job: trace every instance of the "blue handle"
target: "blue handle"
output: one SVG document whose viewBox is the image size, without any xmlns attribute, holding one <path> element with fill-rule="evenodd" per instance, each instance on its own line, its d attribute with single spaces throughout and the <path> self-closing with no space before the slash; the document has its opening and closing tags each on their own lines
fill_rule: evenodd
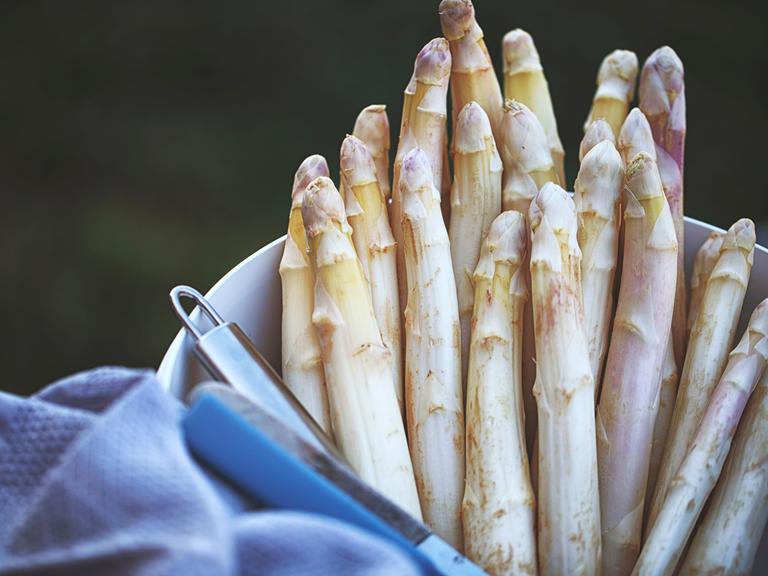
<svg viewBox="0 0 768 576">
<path fill-rule="evenodd" d="M 186 439 L 191 449 L 203 462 L 228 479 L 249 496 L 270 507 L 298 510 L 329 516 L 356 526 L 386 539 L 406 552 L 419 564 L 426 574 L 440 574 L 431 561 L 403 536 L 326 479 L 299 460 L 279 447 L 255 427 L 250 425 L 234 411 L 211 395 L 204 395 L 191 407 L 182 424 Z"/>
</svg>

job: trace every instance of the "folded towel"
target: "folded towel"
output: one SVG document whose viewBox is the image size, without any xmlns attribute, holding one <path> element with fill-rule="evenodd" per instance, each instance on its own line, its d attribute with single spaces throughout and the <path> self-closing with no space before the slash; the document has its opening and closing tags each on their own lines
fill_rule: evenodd
<svg viewBox="0 0 768 576">
<path fill-rule="evenodd" d="M 152 372 L 117 368 L 102 368 L 63 379 L 28 399 L 0 393 L 0 574 L 108 574 L 112 576 L 135 574 L 217 575 L 222 574 L 419 574 L 418 568 L 389 543 L 333 519 L 291 512 L 249 510 L 249 503 L 199 467 L 187 450 L 178 424 L 185 408 L 161 389 Z"/>
</svg>

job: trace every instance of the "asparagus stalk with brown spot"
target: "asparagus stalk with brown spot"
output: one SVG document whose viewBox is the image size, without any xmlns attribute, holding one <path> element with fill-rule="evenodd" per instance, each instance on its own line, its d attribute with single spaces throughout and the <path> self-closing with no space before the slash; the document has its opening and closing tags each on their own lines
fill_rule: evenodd
<svg viewBox="0 0 768 576">
<path fill-rule="evenodd" d="M 699 312 L 701 304 L 709 277 L 717 261 L 724 237 L 724 233 L 720 231 L 712 231 L 697 252 L 694 261 L 691 280 L 688 317 L 688 334 L 692 329 Z"/>
<path fill-rule="evenodd" d="M 614 50 L 602 62 L 599 69 L 597 79 L 597 88 L 590 111 L 584 126 L 585 131 L 593 121 L 599 118 L 604 118 L 612 128 L 613 133 L 617 137 L 629 110 L 629 105 L 634 98 L 635 86 L 638 70 L 638 61 L 636 56 L 633 52 L 624 50 Z"/>
<path fill-rule="evenodd" d="M 399 181 L 402 162 L 406 155 L 415 148 L 420 148 L 428 157 L 435 187 L 441 191 L 441 208 L 444 212 L 450 209 L 449 185 L 442 191 L 443 173 L 446 169 L 447 149 L 446 119 L 447 113 L 446 101 L 451 67 L 451 58 L 448 42 L 442 38 L 435 38 L 423 47 L 416 58 L 413 74 L 404 92 L 404 99 L 398 146 L 394 164 L 392 198 L 389 208 L 391 226 L 397 245 L 399 295 L 401 307 L 405 306 L 407 298 L 406 276 L 403 258 L 403 238 L 401 224 L 401 206 Z"/>
<path fill-rule="evenodd" d="M 483 36 L 483 32 L 476 20 L 474 7 L 471 0 L 441 0 L 439 7 L 439 16 L 444 37 L 448 40 L 452 57 L 451 78 L 452 125 L 455 139 L 458 115 L 467 103 L 474 101 L 483 109 L 489 118 L 495 139 L 499 140 L 503 101 L 500 87 Z"/>
<path fill-rule="evenodd" d="M 305 194 L 302 212 L 316 284 L 312 319 L 317 331 L 322 352 L 333 426 L 337 444 L 355 471 L 368 483 L 417 518 L 421 518 L 421 511 L 403 423 L 398 407 L 390 367 L 390 353 L 383 344 L 373 311 L 369 287 L 351 239 L 342 199 L 331 180 L 325 177 L 318 177 L 310 183 Z"/>
<path fill-rule="evenodd" d="M 768 518 L 768 371 L 764 370 L 762 378 L 751 396 L 738 428 L 726 463 L 701 523 L 697 527 L 689 550 L 686 555 L 681 571 L 682 575 L 703 574 L 730 574 L 747 576 L 752 573 L 752 567 Z"/>
<path fill-rule="evenodd" d="M 538 555 L 540 572 L 545 575 L 580 574 L 599 574 L 601 562 L 600 523 L 595 425 L 594 382 L 584 330 L 580 272 L 581 256 L 577 241 L 577 221 L 574 203 L 566 192 L 555 184 L 546 184 L 537 195 L 529 210 L 532 235 L 530 267 L 537 356 L 537 372 L 534 392 L 538 405 L 539 478 L 538 493 Z"/>
<path fill-rule="evenodd" d="M 505 35 L 503 41 L 504 71 L 504 94 L 506 99 L 515 100 L 525 104 L 537 116 L 545 131 L 560 184 L 565 185 L 564 162 L 564 150 L 558 132 L 552 101 L 539 56 L 532 38 L 527 32 L 521 29 L 515 29 Z"/>
<path fill-rule="evenodd" d="M 307 250 L 307 244 L 301 211 L 306 186 L 317 176 L 328 176 L 328 165 L 321 155 L 313 155 L 303 161 L 295 175 L 288 229 L 282 258 L 279 267 L 282 289 L 282 377 L 288 387 L 326 433 L 331 434 L 331 423 L 320 346 L 312 321 L 312 314 L 314 303 L 314 278 Z"/>
<path fill-rule="evenodd" d="M 501 150 L 503 166 L 502 210 L 516 210 L 528 217 L 530 204 L 541 186 L 548 182 L 557 182 L 557 177 L 544 130 L 537 118 L 525 105 L 515 101 L 507 100 L 504 107 Z M 526 437 L 531 451 L 536 434 L 537 409 L 532 391 L 536 374 L 535 359 L 535 344 L 531 303 L 527 303 L 525 312 L 523 353 L 523 384 L 526 420 Z M 529 272 L 526 276 L 526 285 L 530 287 Z M 527 260 L 524 268 L 530 268 Z"/>
<path fill-rule="evenodd" d="M 713 392 L 684 459 L 677 470 L 633 572 L 638 575 L 672 575 L 704 506 L 720 475 L 741 417 L 749 399 L 764 370 L 768 356 L 768 299 L 757 307 L 751 316 L 748 327 L 739 343 L 730 355 L 726 369 Z M 738 535 L 729 528 L 720 535 L 727 533 L 730 540 Z"/>
<path fill-rule="evenodd" d="M 579 151 L 579 161 L 581 162 L 589 151 L 602 141 L 607 140 L 611 142 L 616 148 L 616 138 L 609 124 L 604 119 L 600 118 L 591 123 L 587 129 L 581 141 Z"/>
<path fill-rule="evenodd" d="M 364 142 L 372 157 L 376 168 L 376 173 L 380 190 L 388 202 L 391 196 L 389 168 L 390 128 L 385 105 L 369 105 L 361 111 L 356 120 L 352 135 Z"/>
<path fill-rule="evenodd" d="M 536 574 L 535 502 L 531 484 L 525 438 L 521 370 L 523 308 L 527 297 L 523 266 L 527 245 L 525 218 L 519 212 L 507 211 L 495 219 L 485 240 L 474 276 L 475 289 L 472 336 L 467 394 L 467 475 L 463 506 L 464 539 L 467 556 L 492 574 Z"/>
<path fill-rule="evenodd" d="M 648 119 L 657 147 L 657 158 L 667 198 L 675 223 L 679 246 L 684 246 L 683 172 L 684 166 L 684 148 L 686 132 L 686 107 L 683 64 L 672 48 L 665 46 L 653 52 L 646 61 L 642 69 L 639 86 L 639 106 Z M 684 253 L 681 249 L 678 259 L 678 284 L 672 330 L 676 362 L 680 365 L 684 362 L 687 330 L 687 314 Z"/>
<path fill-rule="evenodd" d="M 662 365 L 669 334 L 674 303 L 677 245 L 672 218 L 663 191 L 657 167 L 652 157 L 640 152 L 627 166 L 626 181 L 625 238 L 622 279 L 597 415 L 597 435 L 603 556 L 603 574 L 608 575 L 629 575 L 639 552 L 642 530 L 642 520 Z"/>
<path fill-rule="evenodd" d="M 481 245 L 488 233 L 491 223 L 501 210 L 501 177 L 502 167 L 500 157 L 497 151 L 488 117 L 478 103 L 470 102 L 464 107 L 459 115 L 455 134 L 454 171 L 454 182 L 452 192 L 452 215 L 449 227 L 450 248 L 457 292 L 461 329 L 463 382 L 466 382 L 471 323 L 474 299 L 472 276 L 478 261 Z"/>
<path fill-rule="evenodd" d="M 583 159 L 575 185 L 574 199 L 578 217 L 578 241 L 582 252 L 581 271 L 584 308 L 584 321 L 592 371 L 596 383 L 595 390 L 597 399 L 602 378 L 602 368 L 608 347 L 609 333 L 613 311 L 614 277 L 617 263 L 619 231 L 621 223 L 620 203 L 624 172 L 622 159 L 610 140 L 604 140 L 591 149 Z"/>
<path fill-rule="evenodd" d="M 460 332 L 456 290 L 452 267 L 448 234 L 440 210 L 440 195 L 435 186 L 428 156 L 419 148 L 408 153 L 403 160 L 399 183 L 402 202 L 402 223 L 408 295 L 405 317 L 406 336 L 405 369 L 406 414 L 412 458 L 425 520 L 441 537 L 459 550 L 462 546 L 461 505 L 464 489 L 465 456 L 464 409 L 461 376 Z"/>
<path fill-rule="evenodd" d="M 754 224 L 749 219 L 742 219 L 733 224 L 724 237 L 718 260 L 708 280 L 700 311 L 693 328 L 681 376 L 671 424 L 653 497 L 646 530 L 651 529 L 663 503 L 667 492 L 689 448 L 710 396 L 724 369 L 737 326 L 751 270 L 755 240 Z"/>
<path fill-rule="evenodd" d="M 354 136 L 347 136 L 342 144 L 340 159 L 342 178 L 345 185 L 345 206 L 348 219 L 354 233 L 352 238 L 366 278 L 370 286 L 373 310 L 384 344 L 390 353 L 390 366 L 393 383 L 401 413 L 403 413 L 404 405 L 401 331 L 396 264 L 396 246 L 389 223 L 386 200 L 380 188 L 374 160 L 366 145 Z"/>
</svg>

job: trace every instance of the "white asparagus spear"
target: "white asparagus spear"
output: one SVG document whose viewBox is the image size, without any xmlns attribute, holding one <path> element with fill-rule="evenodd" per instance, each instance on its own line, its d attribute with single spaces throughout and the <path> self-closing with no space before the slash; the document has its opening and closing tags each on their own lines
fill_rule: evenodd
<svg viewBox="0 0 768 576">
<path fill-rule="evenodd" d="M 661 373 L 658 408 L 654 425 L 646 493 L 644 504 L 643 518 L 647 519 L 650 512 L 652 499 L 670 426 L 676 398 L 679 379 L 679 371 L 674 356 L 673 344 L 669 340 L 665 350 Z"/>
<path fill-rule="evenodd" d="M 419 148 L 408 153 L 403 161 L 400 180 L 405 263 L 408 280 L 408 298 L 405 313 L 406 340 L 405 367 L 406 414 L 412 458 L 425 520 L 440 536 L 459 550 L 462 546 L 461 505 L 464 488 L 465 459 L 463 398 L 460 359 L 460 331 L 457 300 L 448 235 L 440 211 L 440 196 L 433 179 L 428 156 Z"/>
<path fill-rule="evenodd" d="M 521 29 L 515 29 L 505 35 L 503 41 L 504 73 L 504 91 L 505 99 L 516 100 L 526 105 L 536 115 L 545 131 L 560 184 L 565 184 L 564 164 L 564 150 L 558 132 L 554 110 L 548 86 L 536 47 L 530 34 Z"/>
<path fill-rule="evenodd" d="M 622 279 L 597 415 L 597 435 L 603 556 L 603 575 L 629 575 L 639 552 L 642 530 L 642 520 L 652 441 L 659 391 L 661 370 L 673 313 L 678 248 L 672 218 L 663 190 L 655 161 L 645 153 L 639 153 L 627 165 L 626 180 L 625 238 Z"/>
<path fill-rule="evenodd" d="M 390 227 L 385 198 L 380 188 L 374 161 L 366 145 L 355 136 L 346 136 L 341 148 L 340 161 L 342 179 L 345 185 L 345 210 L 354 234 L 352 238 L 366 278 L 370 286 L 373 310 L 384 344 L 390 352 L 390 364 L 393 382 L 401 413 L 404 414 L 403 368 L 400 316 L 396 263 L 396 246 Z"/>
<path fill-rule="evenodd" d="M 304 160 L 295 174 L 288 228 L 283 255 L 279 267 L 282 289 L 282 376 L 286 385 L 327 434 L 332 434 L 328 400 L 320 347 L 312 320 L 312 312 L 314 304 L 314 278 L 307 250 L 307 244 L 301 210 L 306 186 L 317 176 L 328 176 L 328 165 L 321 155 L 313 155 Z"/>
<path fill-rule="evenodd" d="M 675 52 L 667 45 L 654 51 L 645 62 L 640 77 L 638 93 L 639 106 L 648 119 L 657 148 L 657 159 L 668 202 L 675 222 L 678 244 L 684 246 L 683 172 L 684 166 L 684 149 L 686 134 L 686 105 L 683 64 Z M 687 331 L 687 310 L 684 254 L 682 249 L 678 257 L 678 274 L 676 299 L 672 330 L 672 337 L 676 361 L 679 366 L 684 362 Z"/>
<path fill-rule="evenodd" d="M 687 329 L 689 336 L 699 312 L 706 287 L 708 279 L 717 261 L 724 237 L 724 233 L 720 231 L 712 231 L 697 252 L 695 257 L 691 279 L 689 302 L 688 323 Z"/>
<path fill-rule="evenodd" d="M 614 276 L 617 264 L 619 231 L 621 224 L 620 201 L 624 174 L 622 158 L 609 140 L 604 140 L 591 149 L 583 159 L 575 185 L 574 199 L 578 217 L 578 240 L 582 253 L 581 270 L 584 311 L 584 321 L 592 371 L 596 382 L 595 390 L 597 399 L 602 379 L 602 369 L 609 342 L 609 333 L 613 311 Z"/>
<path fill-rule="evenodd" d="M 581 141 L 579 151 L 579 161 L 581 162 L 586 155 L 591 149 L 604 140 L 609 140 L 616 148 L 616 138 L 610 126 L 604 118 L 598 118 L 592 122 L 586 131 Z"/>
<path fill-rule="evenodd" d="M 484 110 L 490 121 L 495 141 L 500 138 L 500 129 L 503 101 L 500 86 L 494 70 L 493 65 L 483 37 L 483 32 L 476 20 L 474 7 L 471 0 L 441 0 L 439 7 L 439 14 L 443 35 L 449 41 L 452 57 L 451 78 L 450 82 L 452 110 L 452 126 L 455 138 L 458 114 L 468 103 L 474 101 Z"/>
<path fill-rule="evenodd" d="M 768 356 L 768 300 L 761 303 L 752 314 L 748 327 L 739 343 L 730 355 L 726 369 L 712 395 L 688 451 L 674 477 L 633 572 L 637 575 L 672 575 L 698 518 L 719 477 L 729 451 L 733 437 L 749 398 L 764 370 Z M 728 538 L 733 539 L 737 534 L 729 533 Z"/>
<path fill-rule="evenodd" d="M 531 484 L 525 438 L 521 375 L 522 333 L 523 311 L 526 298 L 523 264 L 527 246 L 525 218 L 519 212 L 507 211 L 495 218 L 485 243 L 474 275 L 475 291 L 472 339 L 467 394 L 467 475 L 463 506 L 463 519 L 465 548 L 467 556 L 493 575 L 536 574 L 535 502 Z"/>
<path fill-rule="evenodd" d="M 318 334 L 322 352 L 333 426 L 337 444 L 355 471 L 368 483 L 417 518 L 421 518 L 421 511 L 403 423 L 399 410 L 389 367 L 390 355 L 384 345 L 374 316 L 369 287 L 352 243 L 342 199 L 331 180 L 326 177 L 318 177 L 310 183 L 305 194 L 302 211 L 316 281 L 313 320 Z"/>
<path fill-rule="evenodd" d="M 658 407 L 654 428 L 643 517 L 647 519 L 650 509 L 653 492 L 655 488 L 676 399 L 679 379 L 679 369 L 674 352 L 674 341 L 669 337 L 662 365 Z M 637 154 L 642 152 L 657 160 L 658 147 L 655 145 L 650 125 L 644 113 L 638 108 L 633 108 L 628 115 L 621 129 L 618 140 L 619 148 L 626 162 Z M 663 188 L 669 204 L 665 177 L 669 177 L 669 171 L 664 171 L 663 167 L 657 164 Z M 679 252 L 684 249 L 680 244 L 678 236 L 678 263 L 679 261 Z"/>
<path fill-rule="evenodd" d="M 374 160 L 379 187 L 386 200 L 389 201 L 391 194 L 390 177 L 389 173 L 390 127 L 385 105 L 369 105 L 361 111 L 355 122 L 352 135 L 364 142 Z"/>
<path fill-rule="evenodd" d="M 403 237 L 401 225 L 401 208 L 399 180 L 402 161 L 409 152 L 417 147 L 421 148 L 429 159 L 435 186 L 441 193 L 441 208 L 444 212 L 450 209 L 449 189 L 441 190 L 443 178 L 443 171 L 447 169 L 447 139 L 446 128 L 447 108 L 446 104 L 451 66 L 451 57 L 448 42 L 443 38 L 435 38 L 425 45 L 416 57 L 413 74 L 404 92 L 404 98 L 398 145 L 394 164 L 392 194 L 389 210 L 391 227 L 397 244 L 397 252 L 399 295 L 401 307 L 406 306 L 407 296 L 406 276 L 403 258 Z"/>
<path fill-rule="evenodd" d="M 704 412 L 709 398 L 723 371 L 736 329 L 750 275 L 755 241 L 754 223 L 747 219 L 741 219 L 731 226 L 725 236 L 718 260 L 709 278 L 699 314 L 693 328 L 681 376 L 670 428 L 645 530 L 650 531 L 667 491 L 689 448 L 694 434 Z"/>
<path fill-rule="evenodd" d="M 740 423 L 726 463 L 703 518 L 696 530 L 681 570 L 681 575 L 706 574 L 726 574 L 749 576 L 768 518 L 768 371 L 764 370 L 763 375 L 751 397 Z"/>
<path fill-rule="evenodd" d="M 497 151 L 488 117 L 478 103 L 470 102 L 462 110 L 458 117 L 454 142 L 454 182 L 452 192 L 452 215 L 449 227 L 450 248 L 457 292 L 461 329 L 463 383 L 466 377 L 474 296 L 472 277 L 478 261 L 481 245 L 488 233 L 491 223 L 501 210 L 501 160 Z"/>
<path fill-rule="evenodd" d="M 629 110 L 629 105 L 634 98 L 635 86 L 638 70 L 638 62 L 637 57 L 633 52 L 624 50 L 614 50 L 602 62 L 599 69 L 597 79 L 597 88 L 590 111 L 584 126 L 585 131 L 595 119 L 603 118 L 608 122 L 617 137 Z"/>
<path fill-rule="evenodd" d="M 601 562 L 600 523 L 595 425 L 594 382 L 584 332 L 580 274 L 580 251 L 578 246 L 575 206 L 568 194 L 558 186 L 550 183 L 543 186 L 531 205 L 530 220 L 532 235 L 530 267 L 537 356 L 537 374 L 534 392 L 538 406 L 538 458 L 539 462 L 538 507 L 538 556 L 540 573 L 544 575 L 599 574 Z"/>
<path fill-rule="evenodd" d="M 502 210 L 516 210 L 528 217 L 530 206 L 540 187 L 547 182 L 557 182 L 557 176 L 544 130 L 537 118 L 525 105 L 515 101 L 507 100 L 504 106 L 501 151 L 503 166 Z M 537 428 L 536 422 L 537 410 L 532 391 L 536 374 L 532 310 L 530 301 L 526 306 L 523 327 L 523 389 L 526 418 L 526 435 L 529 451 L 532 450 Z M 526 286 L 530 287 L 530 272 L 526 276 Z M 525 269 L 529 270 L 529 261 L 525 262 Z"/>
</svg>

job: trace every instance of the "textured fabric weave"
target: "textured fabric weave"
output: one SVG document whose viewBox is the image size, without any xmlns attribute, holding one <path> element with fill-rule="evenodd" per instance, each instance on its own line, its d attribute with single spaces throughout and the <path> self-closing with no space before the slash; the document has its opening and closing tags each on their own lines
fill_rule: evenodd
<svg viewBox="0 0 768 576">
<path fill-rule="evenodd" d="M 0 393 L 0 574 L 107 574 L 114 576 L 137 574 L 217 575 L 222 574 L 419 574 L 417 569 L 394 546 L 332 519 L 289 512 L 248 512 L 246 503 L 225 486 L 209 477 L 189 456 L 178 426 L 184 407 L 161 390 L 152 372 L 106 367 L 61 380 L 29 399 Z"/>
</svg>

